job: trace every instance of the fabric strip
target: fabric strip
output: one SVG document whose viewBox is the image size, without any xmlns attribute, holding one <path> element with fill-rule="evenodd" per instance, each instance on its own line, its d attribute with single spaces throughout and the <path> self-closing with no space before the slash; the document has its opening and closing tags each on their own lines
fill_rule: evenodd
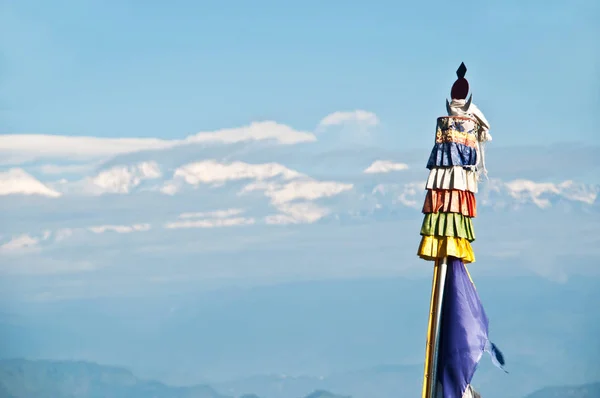
<svg viewBox="0 0 600 398">
<path fill-rule="evenodd" d="M 475 240 L 475 235 L 471 219 L 460 214 L 456 213 L 430 213 L 425 215 L 420 233 L 424 236 L 434 236 L 441 237 L 445 236 L 450 237 L 464 238 L 471 242 Z"/>
<path fill-rule="evenodd" d="M 461 167 L 449 167 L 447 168 L 435 168 L 430 171 L 425 188 L 428 189 L 455 190 L 469 191 L 475 193 L 478 191 L 477 177 L 475 171 L 467 170 Z"/>
<path fill-rule="evenodd" d="M 442 391 L 438 391 L 437 395 L 446 398 L 473 398 L 478 396 L 470 384 L 482 356 L 487 351 L 492 355 L 492 361 L 499 361 L 499 367 L 503 370 L 504 358 L 498 349 L 489 339 L 489 322 L 477 291 L 468 273 L 467 268 L 460 259 L 449 257 L 447 261 L 447 271 L 443 302 L 439 339 L 437 378 L 437 383 L 442 385 Z"/>
<path fill-rule="evenodd" d="M 442 130 L 439 126 L 436 135 L 436 143 L 455 143 L 465 145 L 472 148 L 477 148 L 477 137 L 475 133 L 469 132 L 463 132 L 456 130 L 452 129 Z"/>
<path fill-rule="evenodd" d="M 447 237 L 422 236 L 417 255 L 425 260 L 432 261 L 443 258 L 443 257 L 452 256 L 463 260 L 464 263 L 468 263 L 475 262 L 475 256 L 469 241 L 463 238 Z"/>
<path fill-rule="evenodd" d="M 457 132 L 469 134 L 475 136 L 480 127 L 480 125 L 476 119 L 470 117 L 453 115 L 454 116 L 445 116 L 439 117 L 436 121 L 436 142 L 438 137 L 438 133 L 441 133 L 441 135 L 452 135 L 452 133 L 448 134 L 447 132 L 451 132 L 455 131 Z"/>
<path fill-rule="evenodd" d="M 441 212 L 450 213 L 459 213 L 468 217 L 476 217 L 476 199 L 474 194 L 470 191 L 450 190 L 428 190 L 425 199 L 422 211 L 424 214 Z"/>
<path fill-rule="evenodd" d="M 427 164 L 427 168 L 431 169 L 435 167 L 466 166 L 473 166 L 477 165 L 478 156 L 477 149 L 459 143 L 449 142 L 442 143 L 436 143 L 432 149 Z"/>
</svg>

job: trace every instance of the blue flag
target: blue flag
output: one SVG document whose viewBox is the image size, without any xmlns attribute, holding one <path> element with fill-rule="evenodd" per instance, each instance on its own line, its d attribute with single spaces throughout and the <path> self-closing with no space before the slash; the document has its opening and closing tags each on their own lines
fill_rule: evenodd
<svg viewBox="0 0 600 398">
<path fill-rule="evenodd" d="M 437 374 L 437 396 L 445 398 L 464 398 L 478 396 L 473 389 L 470 384 L 480 359 L 486 350 L 491 356 L 494 363 L 501 368 L 504 364 L 504 359 L 501 353 L 488 339 L 488 320 L 474 285 L 462 260 L 448 256 L 447 273 L 442 306 L 442 316 L 440 328 Z"/>
</svg>

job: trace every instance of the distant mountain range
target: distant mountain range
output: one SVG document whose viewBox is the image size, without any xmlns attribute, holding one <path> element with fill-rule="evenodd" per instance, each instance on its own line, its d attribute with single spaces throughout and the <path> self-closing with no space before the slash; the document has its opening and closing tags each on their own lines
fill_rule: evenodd
<svg viewBox="0 0 600 398">
<path fill-rule="evenodd" d="M 43 361 L 5 360 L 0 362 L 0 379 L 1 397 L 12 398 L 62 398 L 70 397 L 93 398 L 107 397 L 121 398 L 226 398 L 207 386 L 179 387 L 171 387 L 157 382 L 140 380 L 127 370 L 84 362 L 61 362 Z"/>
<path fill-rule="evenodd" d="M 288 146 L 204 146 L 194 144 L 117 156 L 101 164 L 24 164 L 0 171 L 0 343 L 0 358 L 81 360 L 123 366 L 139 375 L 99 376 L 92 370 L 84 372 L 76 394 L 99 391 L 94 397 L 110 396 L 217 396 L 238 397 L 252 393 L 261 398 L 298 398 L 329 391 L 357 398 L 381 398 L 419 395 L 421 373 L 422 345 L 430 286 L 430 266 L 416 257 L 429 149 L 399 153 L 365 148 L 319 152 Z M 485 373 L 486 360 L 475 376 L 483 398 L 520 398 L 552 381 L 558 384 L 589 382 L 589 375 L 597 375 L 597 359 L 587 343 L 600 333 L 594 303 L 598 301 L 597 279 L 600 164 L 597 147 L 555 147 L 489 149 L 490 180 L 482 183 L 477 196 L 477 263 L 471 268 L 491 321 L 494 337 L 508 357 L 511 374 Z M 52 398 L 69 390 L 76 370 L 41 371 L 30 383 L 29 363 L 24 362 L 21 376 L 9 368 L 0 396 L 35 396 L 34 385 L 53 385 Z M 184 389 L 142 380 L 160 380 L 171 385 L 211 385 Z M 384 363 L 409 365 L 372 367 Z"/>
<path fill-rule="evenodd" d="M 102 197 L 111 197 L 111 201 L 130 196 L 153 207 L 153 217 L 147 217 L 139 223 L 169 224 L 171 229 L 179 228 L 210 227 L 207 223 L 194 224 L 197 218 L 208 219 L 215 215 L 208 213 L 224 205 L 239 212 L 215 217 L 229 220 L 226 225 L 312 223 L 342 219 L 362 220 L 372 218 L 390 218 L 399 212 L 412 213 L 421 207 L 427 171 L 424 166 L 430 149 L 425 149 L 417 156 L 408 152 L 393 153 L 369 148 L 321 153 L 278 146 L 271 147 L 253 146 L 224 149 L 212 146 L 193 146 L 193 150 L 178 147 L 119 156 L 93 167 L 84 168 L 73 174 L 68 167 L 58 167 L 51 173 L 42 166 L 15 167 L 0 171 L 0 197 L 5 207 L 15 202 L 22 204 L 24 197 L 32 198 L 36 205 L 64 201 L 78 201 L 82 203 L 104 203 Z M 510 165 L 490 159 L 490 180 L 481 185 L 477 200 L 480 206 L 500 210 L 512 210 L 526 208 L 550 209 L 556 206 L 598 212 L 599 180 L 587 176 L 590 153 L 595 153 L 588 148 L 577 151 L 582 168 L 567 174 L 538 165 L 530 165 L 531 158 L 546 163 L 532 154 L 552 159 L 554 148 L 539 148 L 524 154 L 516 150 L 499 149 L 498 156 L 511 155 Z M 174 214 L 156 213 L 159 204 L 166 201 L 173 203 L 168 209 Z M 175 209 L 180 209 L 185 218 L 177 221 Z M 184 211 L 189 207 L 201 208 L 194 213 Z M 124 221 L 121 215 L 110 222 Z M 527 165 L 514 169 L 514 165 Z"/>
<path fill-rule="evenodd" d="M 205 231 L 226 230 L 238 236 L 246 233 L 267 242 L 269 234 L 277 234 L 281 225 L 307 226 L 372 225 L 383 222 L 415 221 L 398 229 L 398 233 L 409 232 L 411 237 L 418 231 L 427 171 L 423 166 L 402 163 L 401 158 L 373 160 L 367 157 L 360 160 L 354 168 L 344 173 L 273 162 L 204 159 L 171 167 L 152 161 L 106 166 L 72 180 L 49 181 L 24 169 L 16 168 L 0 172 L 0 206 L 3 210 L 0 228 L 0 255 L 45 250 L 73 254 L 85 242 L 94 245 L 101 240 L 109 244 L 125 243 L 128 248 L 137 248 L 154 240 L 162 246 L 177 245 L 176 256 L 188 241 L 197 242 L 200 238 L 210 250 L 224 242 L 207 243 L 206 239 L 197 237 Z M 493 175 L 491 179 L 480 184 L 477 200 L 479 214 L 487 225 L 509 225 L 512 232 L 502 234 L 505 241 L 509 235 L 521 243 L 527 236 L 515 236 L 515 231 L 525 234 L 515 226 L 523 223 L 534 226 L 552 219 L 554 225 L 568 223 L 583 229 L 600 213 L 598 198 L 600 186 L 593 180 L 583 182 L 573 179 L 532 179 L 524 172 L 523 177 L 515 178 Z M 11 258 L 10 269 L 22 270 L 16 259 Z M 78 268 L 93 268 L 87 257 Z M 249 245 L 247 238 L 240 238 L 241 245 Z M 487 232 L 478 225 L 477 234 Z M 577 230 L 565 235 L 580 235 Z M 496 238 L 482 241 L 498 242 Z M 124 260 L 121 254 L 115 262 Z M 72 263 L 65 267 L 78 267 Z"/>
<path fill-rule="evenodd" d="M 187 387 L 179 387 L 169 386 L 159 382 L 141 380 L 125 369 L 86 362 L 56 361 L 32 361 L 16 359 L 0 361 L 0 398 L 150 398 L 233 398 L 233 396 L 221 394 L 208 385 L 202 385 Z M 600 396 L 600 383 L 577 386 L 548 387 L 530 394 L 525 398 L 596 398 Z M 325 390 L 317 390 L 303 397 L 308 398 L 353 398 L 349 396 L 338 395 Z M 238 398 L 271 398 L 250 394 L 243 394 Z M 374 391 L 380 387 L 376 384 L 371 385 Z M 289 398 L 302 398 L 297 395 L 290 395 Z M 361 397 L 368 398 L 368 394 Z"/>
<path fill-rule="evenodd" d="M 570 386 L 548 387 L 535 392 L 527 396 L 526 398 L 595 398 L 600 397 L 600 383 L 593 383 L 589 384 L 574 386 Z"/>
<path fill-rule="evenodd" d="M 325 390 L 356 398 L 381 398 L 418 395 L 421 388 L 424 326 L 427 322 L 427 297 L 431 282 L 426 279 L 382 278 L 378 279 L 316 281 L 249 288 L 234 287 L 212 291 L 192 291 L 150 296 L 78 301 L 63 300 L 32 303 L 9 302 L 0 308 L 0 360 L 13 358 L 75 360 L 114 365 L 128 369 L 142 380 L 158 380 L 169 385 L 209 385 L 221 394 L 232 397 L 253 393 L 262 398 L 303 397 L 315 390 Z M 533 277 L 508 278 L 479 276 L 480 268 L 472 267 L 478 288 L 490 319 L 494 339 L 505 354 L 510 375 L 499 372 L 485 355 L 473 382 L 484 398 L 521 398 L 551 382 L 561 385 L 591 383 L 598 372 L 598 361 L 588 344 L 599 334 L 595 305 L 600 299 L 596 278 L 574 277 L 564 284 Z M 531 350 L 541 342 L 552 350 Z"/>
<path fill-rule="evenodd" d="M 0 363 L 0 398 L 142 398 L 231 398 L 206 385 L 186 387 L 177 387 L 169 386 L 159 382 L 141 380 L 125 369 L 86 362 L 51 361 L 3 360 Z M 315 391 L 305 398 L 350 398 L 339 396 L 327 391 Z M 239 398 L 261 398 L 254 394 L 244 394 Z"/>
<path fill-rule="evenodd" d="M 337 151 L 321 153 L 305 152 L 279 147 L 244 147 L 235 152 L 200 146 L 180 157 L 181 148 L 119 156 L 107 162 L 70 173 L 71 168 L 53 167 L 27 165 L 0 171 L 0 203 L 2 222 L 0 226 L 0 255 L 12 256 L 5 267 L 17 273 L 35 264 L 45 272 L 46 268 L 38 261 L 12 254 L 30 254 L 45 250 L 81 258 L 80 262 L 70 261 L 63 268 L 79 271 L 107 265 L 111 262 L 137 263 L 140 259 L 127 259 L 122 250 L 117 257 L 104 260 L 102 265 L 93 265 L 92 258 L 106 257 L 106 249 L 97 255 L 91 251 L 77 252 L 84 244 L 114 246 L 123 243 L 127 248 L 144 250 L 143 246 L 173 247 L 172 256 L 185 255 L 190 249 L 231 250 L 249 247 L 253 250 L 263 241 L 272 248 L 271 239 L 282 240 L 279 233 L 283 224 L 295 226 L 293 233 L 302 233 L 302 226 L 312 225 L 316 228 L 355 225 L 374 225 L 409 221 L 413 224 L 397 225 L 395 233 L 415 234 L 419 231 L 428 170 L 424 167 L 429 149 L 417 155 L 376 150 Z M 530 164 L 531 152 L 522 156 L 505 150 L 512 160 L 509 164 L 490 162 L 490 179 L 481 182 L 476 202 L 482 223 L 507 227 L 511 231 L 502 233 L 502 240 L 515 239 L 520 250 L 511 249 L 507 252 L 519 253 L 524 240 L 539 230 L 538 224 L 551 221 L 554 226 L 568 224 L 573 230 L 564 233 L 569 238 L 583 233 L 575 229 L 587 230 L 600 211 L 598 178 L 585 175 L 598 166 L 577 168 L 577 174 L 569 175 L 537 165 L 514 169 L 514 165 Z M 560 244 L 578 254 L 589 250 L 590 244 L 566 242 Z M 496 232 L 499 227 L 482 229 L 477 218 L 477 232 L 484 242 L 498 242 L 498 238 L 485 239 L 485 231 Z M 542 148 L 538 154 L 547 157 L 553 156 L 552 149 Z M 518 227 L 522 224 L 536 226 L 531 234 Z M 588 150 L 576 152 L 587 164 Z M 228 237 L 219 240 L 213 231 L 219 230 Z M 416 242 L 409 248 L 412 259 Z M 211 230 L 210 237 L 199 236 Z M 181 263 L 196 261 L 186 258 Z"/>
</svg>

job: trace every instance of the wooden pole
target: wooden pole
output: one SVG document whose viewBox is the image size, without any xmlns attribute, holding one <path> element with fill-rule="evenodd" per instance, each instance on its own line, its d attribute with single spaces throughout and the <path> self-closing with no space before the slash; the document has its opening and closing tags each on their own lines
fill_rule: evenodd
<svg viewBox="0 0 600 398">
<path fill-rule="evenodd" d="M 422 398 L 436 398 L 437 394 L 437 370 L 439 343 L 439 337 L 441 321 L 443 297 L 447 270 L 447 258 L 446 257 L 436 261 L 434 267 L 428 326 L 426 351 L 423 388 L 422 393 Z"/>
</svg>

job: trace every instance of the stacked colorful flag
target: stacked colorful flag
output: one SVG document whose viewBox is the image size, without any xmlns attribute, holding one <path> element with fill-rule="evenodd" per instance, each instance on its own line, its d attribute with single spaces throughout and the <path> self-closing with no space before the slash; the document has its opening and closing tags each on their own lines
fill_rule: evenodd
<svg viewBox="0 0 600 398">
<path fill-rule="evenodd" d="M 437 265 L 445 264 L 443 290 L 437 300 L 442 302 L 439 328 L 437 360 L 426 363 L 426 374 L 434 375 L 431 395 L 427 395 L 428 389 L 424 388 L 423 397 L 462 398 L 471 398 L 479 396 L 470 383 L 483 353 L 487 351 L 496 365 L 502 368 L 504 359 L 501 353 L 488 337 L 489 322 L 465 264 L 476 260 L 470 243 L 475 240 L 472 220 L 476 215 L 477 174 L 475 170 L 478 154 L 477 136 L 479 125 L 475 118 L 463 116 L 446 116 L 437 118 L 436 141 L 426 166 L 430 171 L 426 186 L 427 193 L 422 211 L 424 215 L 421 231 L 422 238 L 417 254 L 425 260 L 438 261 Z M 429 366 L 435 366 L 434 373 Z M 430 319 L 430 332 L 433 327 Z"/>
<path fill-rule="evenodd" d="M 436 140 L 427 164 L 430 171 L 426 185 L 427 193 L 422 211 L 425 214 L 420 232 L 422 237 L 417 254 L 423 259 L 433 261 L 449 256 L 461 259 L 465 263 L 475 262 L 475 257 L 470 243 L 475 240 L 472 219 L 476 214 L 477 175 L 474 169 L 477 162 L 477 133 L 479 126 L 476 120 L 469 117 L 459 116 L 446 116 L 437 118 Z"/>
</svg>

